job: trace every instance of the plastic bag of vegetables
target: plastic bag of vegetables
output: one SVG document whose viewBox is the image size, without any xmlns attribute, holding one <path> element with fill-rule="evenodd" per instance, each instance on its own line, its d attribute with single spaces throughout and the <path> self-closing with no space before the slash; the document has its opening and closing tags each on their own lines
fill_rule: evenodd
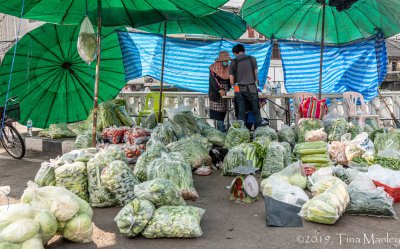
<svg viewBox="0 0 400 249">
<path fill-rule="evenodd" d="M 40 168 L 36 174 L 35 178 L 34 179 L 34 183 L 35 183 L 41 186 L 54 186 L 56 185 L 55 170 L 56 163 L 51 161 L 49 162 L 44 162 L 42 163 Z"/>
<path fill-rule="evenodd" d="M 161 178 L 157 178 L 142 183 L 134 186 L 134 193 L 137 198 L 150 201 L 157 207 L 168 205 L 174 206 L 179 206 L 186 205 L 186 203 L 180 194 L 179 190 L 178 190 L 177 186 L 170 182 L 169 180 Z"/>
<path fill-rule="evenodd" d="M 148 224 L 142 233 L 142 235 L 148 238 L 174 237 L 177 238 L 189 238 L 200 237 L 203 233 L 201 229 L 200 222 L 205 210 L 197 207 L 189 206 L 163 206 L 156 210 L 152 219 Z"/>
<path fill-rule="evenodd" d="M 321 194 L 315 197 L 308 201 L 303 205 L 299 215 L 303 217 L 307 220 L 323 224 L 334 224 L 340 217 L 345 211 L 347 206 L 350 201 L 350 198 L 345 186 L 342 184 L 338 184 L 333 186 Z"/>
<path fill-rule="evenodd" d="M 49 128 L 45 128 L 45 129 L 40 130 L 37 136 L 40 137 L 50 137 L 50 132 Z"/>
<path fill-rule="evenodd" d="M 60 166 L 66 164 L 72 164 L 75 160 L 79 154 L 80 152 L 80 150 L 73 150 L 73 151 L 66 153 L 59 158 L 55 160 L 57 160 L 57 165 Z"/>
<path fill-rule="evenodd" d="M 223 169 L 222 174 L 225 175 L 230 176 L 234 176 L 235 174 L 227 171 L 240 166 L 246 166 L 248 165 L 247 160 L 247 156 L 242 146 L 237 146 L 231 149 L 230 149 L 228 153 L 225 157 L 223 164 Z"/>
<path fill-rule="evenodd" d="M 284 160 L 285 166 L 287 166 L 291 164 L 292 164 L 292 149 L 289 143 L 285 142 L 281 142 L 281 144 L 285 149 Z"/>
<path fill-rule="evenodd" d="M 314 184 L 311 189 L 312 194 L 315 196 L 322 194 L 324 192 L 333 186 L 339 185 L 343 185 L 346 189 L 347 187 L 347 185 L 341 180 L 338 177 L 332 176 L 328 177 L 325 177 L 314 183 Z"/>
<path fill-rule="evenodd" d="M 263 178 L 265 178 L 281 170 L 285 167 L 285 159 L 286 149 L 281 143 L 277 142 L 271 142 L 267 151 L 266 155 L 264 159 L 261 176 Z"/>
<path fill-rule="evenodd" d="M 184 199 L 198 199 L 199 197 L 194 187 L 192 176 L 192 171 L 190 166 L 184 161 L 173 153 L 169 154 L 163 153 L 162 154 L 161 158 L 152 161 L 149 165 L 147 169 L 147 179 L 152 180 L 158 178 L 163 178 L 169 180 L 178 187 L 181 195 Z M 179 152 L 175 154 L 180 154 Z"/>
<path fill-rule="evenodd" d="M 127 157 L 125 151 L 117 145 L 111 145 L 106 148 L 100 151 L 99 153 L 103 155 L 111 161 L 119 160 L 125 162 L 123 163 L 127 163 Z"/>
<path fill-rule="evenodd" d="M 144 117 L 143 121 L 141 126 L 144 128 L 150 129 L 154 129 L 157 125 L 158 122 L 157 121 L 156 113 L 153 110 L 148 116 Z"/>
<path fill-rule="evenodd" d="M 398 218 L 393 208 L 393 198 L 386 193 L 382 188 L 377 188 L 373 182 L 369 177 L 363 175 L 359 175 L 350 183 L 348 187 L 348 191 L 350 198 L 350 202 L 346 210 L 346 213 L 356 215 L 362 215 L 382 217 L 393 218 L 397 219 Z"/>
<path fill-rule="evenodd" d="M 133 172 L 125 162 L 117 160 L 118 161 L 114 161 L 104 169 L 101 175 L 101 180 L 109 191 L 113 193 L 118 200 L 121 205 L 125 205 L 132 201 L 135 197 L 134 192 L 134 186 L 141 183 L 136 177 Z"/>
<path fill-rule="evenodd" d="M 290 127 L 286 125 L 282 125 L 281 129 L 279 130 L 277 134 L 280 142 L 287 142 L 291 145 L 293 146 L 296 144 L 297 136 L 293 128 Z"/>
<path fill-rule="evenodd" d="M 332 166 L 332 171 L 334 175 L 344 182 L 344 183 L 349 184 L 353 181 L 352 180 L 356 178 L 360 173 L 358 170 L 349 168 L 345 168 L 341 165 L 336 165 L 338 166 Z"/>
<path fill-rule="evenodd" d="M 94 60 L 97 55 L 98 51 L 98 45 L 96 39 L 96 34 L 90 21 L 88 17 L 89 16 L 86 16 L 83 21 L 80 28 L 77 45 L 77 49 L 80 56 L 87 64 L 89 64 Z"/>
<path fill-rule="evenodd" d="M 207 165 L 212 165 L 212 160 L 209 154 L 209 150 L 204 147 L 208 140 L 204 137 L 204 144 L 200 139 L 196 138 L 186 138 L 172 143 L 167 146 L 172 152 L 176 152 L 181 153 L 184 158 L 185 162 L 195 169 L 202 166 Z"/>
<path fill-rule="evenodd" d="M 81 133 L 85 131 L 85 128 L 83 123 L 72 123 L 74 124 L 69 124 L 68 126 L 69 130 L 70 130 L 77 136 Z"/>
<path fill-rule="evenodd" d="M 76 162 L 72 164 L 66 164 L 55 169 L 56 186 L 65 188 L 69 190 L 81 198 L 87 201 L 89 200 L 88 189 L 88 183 L 86 167 L 85 163 L 81 162 Z"/>
<path fill-rule="evenodd" d="M 326 142 L 308 142 L 306 143 L 300 143 L 295 145 L 294 150 L 293 152 L 301 156 L 317 154 L 324 154 L 328 151 L 328 147 Z"/>
<path fill-rule="evenodd" d="M 307 131 L 305 137 L 306 142 L 324 141 L 325 143 L 327 140 L 327 134 L 325 133 L 323 128 L 316 130 Z"/>
<path fill-rule="evenodd" d="M 88 149 L 84 149 L 80 150 L 79 154 L 78 155 L 74 161 L 75 162 L 82 162 L 87 163 L 90 159 L 94 158 L 99 151 L 98 149 L 94 148 L 86 148 Z"/>
<path fill-rule="evenodd" d="M 125 107 L 126 106 L 119 106 L 114 109 L 117 116 L 120 120 L 122 124 L 123 125 L 131 127 L 136 125 L 135 124 L 135 123 L 129 115 Z"/>
<path fill-rule="evenodd" d="M 399 150 L 395 148 L 397 147 L 393 146 L 394 142 L 393 140 L 387 140 L 385 144 L 385 148 L 377 153 L 377 156 L 384 158 L 400 159 L 400 150 Z"/>
<path fill-rule="evenodd" d="M 341 141 L 341 137 L 346 133 L 348 132 L 348 128 L 349 126 L 346 120 L 342 118 L 341 118 L 332 122 L 330 129 L 328 132 L 329 133 L 328 138 L 328 139 L 330 142 L 335 141 Z"/>
<path fill-rule="evenodd" d="M 126 237 L 134 237 L 140 233 L 141 233 L 148 223 L 151 220 L 156 209 L 151 201 L 138 199 L 137 198 L 132 201 L 123 207 L 114 219 L 122 235 Z"/>
<path fill-rule="evenodd" d="M 298 142 L 300 143 L 304 143 L 305 141 L 305 136 L 307 131 L 316 130 L 323 128 L 324 126 L 322 121 L 318 119 L 302 118 L 304 119 L 300 119 L 298 125 L 298 132 L 297 130 L 298 136 Z"/>
<path fill-rule="evenodd" d="M 224 147 L 230 149 L 234 147 L 243 143 L 247 143 L 250 142 L 250 131 L 244 126 L 244 122 L 243 121 L 239 122 L 237 120 L 237 123 L 233 123 L 229 129 L 226 137 Z"/>
<path fill-rule="evenodd" d="M 76 137 L 75 133 L 74 133 L 70 130 L 69 129 L 67 124 L 65 123 L 61 123 L 57 124 L 51 124 L 49 128 L 49 134 L 52 139 L 65 138 L 69 138 Z"/>
<path fill-rule="evenodd" d="M 246 158 L 247 162 L 248 160 L 252 161 L 252 166 L 257 168 L 261 168 L 262 166 L 264 155 L 260 159 L 259 153 L 265 152 L 261 148 L 262 152 L 258 152 L 257 149 L 260 150 L 260 148 L 256 146 L 259 144 L 255 143 L 244 143 L 240 145 L 237 147 L 241 147 L 245 153 L 246 154 Z"/>
<path fill-rule="evenodd" d="M 15 204 L 8 206 L 0 206 L 0 248 L 11 248 L 9 249 L 18 248 L 28 248 L 37 249 L 44 248 L 43 245 L 47 243 L 56 233 L 57 229 L 57 221 L 53 213 L 46 209 L 40 209 L 34 208 L 26 204 Z"/>
<path fill-rule="evenodd" d="M 166 123 L 162 124 L 160 122 L 153 130 L 151 134 L 151 139 L 159 141 L 167 145 L 177 140 L 173 131 L 170 123 Z"/>
<path fill-rule="evenodd" d="M 178 139 L 180 139 L 187 136 L 200 132 L 197 122 L 194 117 L 190 109 L 186 106 L 181 106 L 175 109 L 167 108 L 165 109 L 168 116 L 168 120 L 172 123 L 173 129 Z"/>
<path fill-rule="evenodd" d="M 89 148 L 90 147 L 92 147 L 92 130 L 87 130 L 78 134 L 75 141 L 73 148 L 73 150 Z M 96 132 L 96 137 L 98 142 L 99 141 L 101 137 L 101 134 L 98 132 Z"/>
<path fill-rule="evenodd" d="M 46 209 L 53 213 L 57 220 L 58 224 L 57 232 L 61 234 L 65 238 L 73 242 L 88 243 L 92 241 L 92 231 L 93 233 L 92 220 L 93 212 L 88 203 L 66 189 L 60 187 L 48 186 L 39 188 L 36 184 L 28 181 L 28 188 L 25 189 L 21 199 L 21 203 L 30 204 L 33 208 Z"/>
<path fill-rule="evenodd" d="M 269 177 L 267 179 L 275 178 L 289 183 L 292 185 L 305 189 L 306 188 L 307 180 L 305 176 L 303 176 L 302 171 L 302 166 L 300 161 L 291 164 L 286 167 L 282 170 L 278 172 L 273 174 Z"/>
<path fill-rule="evenodd" d="M 278 140 L 278 136 L 275 130 L 268 126 L 259 126 L 253 133 L 253 138 L 262 137 L 268 137 L 272 140 L 270 141 L 276 141 Z"/>
<path fill-rule="evenodd" d="M 263 182 L 261 191 L 264 196 L 268 196 L 276 200 L 289 204 L 300 207 L 309 200 L 308 196 L 303 190 L 303 189 L 297 186 L 291 184 L 285 181 L 275 177 L 269 177 L 271 178 L 264 179 Z"/>
<path fill-rule="evenodd" d="M 210 125 L 205 125 L 199 124 L 200 132 L 201 130 L 201 135 L 207 138 L 209 142 L 210 142 L 216 146 L 220 146 L 221 147 L 224 145 L 226 137 L 226 134 L 214 128 L 209 126 Z"/>
<path fill-rule="evenodd" d="M 114 195 L 108 190 L 104 184 L 101 179 L 101 175 L 103 171 L 107 166 L 107 164 L 111 163 L 112 159 L 106 157 L 102 154 L 97 154 L 94 158 L 90 159 L 87 164 L 88 186 L 88 190 L 90 198 L 90 205 L 93 207 L 110 207 L 118 205 L 118 201 Z"/>
<path fill-rule="evenodd" d="M 150 147 L 147 147 L 146 151 L 142 154 L 140 155 L 136 163 L 133 171 L 137 178 L 142 182 L 146 181 L 147 179 L 147 169 L 150 162 L 161 157 L 162 152 L 169 152 L 168 148 L 164 146 L 164 144 L 158 141 L 156 142 L 155 143 L 153 139 L 148 142 L 153 141 Z"/>
</svg>

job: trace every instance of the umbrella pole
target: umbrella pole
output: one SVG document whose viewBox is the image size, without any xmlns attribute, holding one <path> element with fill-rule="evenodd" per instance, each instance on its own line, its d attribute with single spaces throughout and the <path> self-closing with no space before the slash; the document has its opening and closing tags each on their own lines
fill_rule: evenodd
<svg viewBox="0 0 400 249">
<path fill-rule="evenodd" d="M 96 65 L 95 85 L 94 94 L 94 98 L 93 117 L 93 121 L 92 142 L 92 147 L 96 147 L 97 136 L 96 138 L 97 127 L 97 123 L 98 103 L 99 81 L 100 62 L 101 46 L 101 25 L 102 27 L 101 18 L 101 8 L 102 10 L 101 4 L 101 0 L 98 0 L 98 21 L 97 32 L 98 38 L 97 36 L 98 47 L 98 51 Z"/>
<path fill-rule="evenodd" d="M 159 108 L 158 119 L 158 123 L 161 123 L 162 121 L 162 117 L 163 109 L 162 111 L 163 101 L 162 95 L 163 93 L 163 87 L 164 69 L 165 56 L 166 44 L 166 37 L 167 21 L 165 21 L 164 25 L 164 29 L 163 46 L 162 62 L 161 75 L 160 91 Z"/>
<path fill-rule="evenodd" d="M 320 64 L 320 68 L 319 85 L 319 99 L 321 99 L 322 83 L 322 76 L 323 58 L 324 41 L 324 37 L 325 21 L 325 13 L 326 3 L 324 0 L 323 5 L 323 14 L 322 27 L 321 44 L 321 49 Z"/>
</svg>

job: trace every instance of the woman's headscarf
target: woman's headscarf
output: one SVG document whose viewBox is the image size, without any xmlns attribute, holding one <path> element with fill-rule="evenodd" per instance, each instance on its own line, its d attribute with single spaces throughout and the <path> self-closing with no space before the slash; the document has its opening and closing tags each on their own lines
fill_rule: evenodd
<svg viewBox="0 0 400 249">
<path fill-rule="evenodd" d="M 212 64 L 209 68 L 209 70 L 213 72 L 221 78 L 224 79 L 229 79 L 229 65 L 225 66 L 222 65 L 222 62 L 232 60 L 232 59 L 227 51 L 222 51 L 219 53 L 219 57 L 215 60 L 216 62 Z"/>
</svg>

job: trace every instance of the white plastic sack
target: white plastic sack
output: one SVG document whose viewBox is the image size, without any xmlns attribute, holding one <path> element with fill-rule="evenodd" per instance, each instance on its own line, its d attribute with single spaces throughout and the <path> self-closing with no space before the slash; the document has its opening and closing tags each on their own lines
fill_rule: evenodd
<svg viewBox="0 0 400 249">
<path fill-rule="evenodd" d="M 393 140 L 389 140 L 385 143 L 385 147 L 384 150 L 380 150 L 377 155 L 380 157 L 386 158 L 399 159 L 400 159 L 400 152 L 394 145 L 393 147 L 394 142 Z"/>
<path fill-rule="evenodd" d="M 395 188 L 400 187 L 400 172 L 398 171 L 393 170 L 385 168 L 384 168 L 380 165 L 376 164 L 376 165 L 369 166 L 367 175 L 373 180 L 377 181 L 390 187 Z"/>
<path fill-rule="evenodd" d="M 86 16 L 83 21 L 80 29 L 77 44 L 77 49 L 80 56 L 87 64 L 89 64 L 96 58 L 98 51 L 98 45 L 96 39 L 96 34 L 90 21 L 88 17 Z"/>
</svg>

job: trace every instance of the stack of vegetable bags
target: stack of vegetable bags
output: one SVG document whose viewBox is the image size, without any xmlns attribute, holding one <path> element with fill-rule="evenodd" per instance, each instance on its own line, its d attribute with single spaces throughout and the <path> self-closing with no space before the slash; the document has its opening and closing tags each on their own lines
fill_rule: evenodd
<svg viewBox="0 0 400 249">
<path fill-rule="evenodd" d="M 56 186 L 63 187 L 68 190 L 75 194 L 84 200 L 89 201 L 88 188 L 88 184 L 87 171 L 86 166 L 84 162 L 75 162 L 71 164 L 65 164 L 55 169 Z"/>
<path fill-rule="evenodd" d="M 169 123 L 159 124 L 156 128 L 155 127 L 151 133 L 151 139 L 162 142 L 164 145 L 168 145 L 168 144 L 173 142 L 177 140 L 177 139 L 172 128 L 172 127 L 171 123 L 167 122 Z"/>
<path fill-rule="evenodd" d="M 328 224 L 334 224 L 342 215 L 345 211 L 350 201 L 349 195 L 347 191 L 347 185 L 338 179 L 336 180 L 324 178 L 313 187 L 314 189 L 313 193 L 317 195 L 303 205 L 299 215 L 303 217 L 307 220 L 312 221 L 317 223 Z"/>
<path fill-rule="evenodd" d="M 147 145 L 149 145 L 144 153 L 140 155 L 136 163 L 133 171 L 137 178 L 142 182 L 147 180 L 147 168 L 151 161 L 160 158 L 163 152 L 168 153 L 169 149 L 161 142 L 156 140 L 150 140 Z"/>
<path fill-rule="evenodd" d="M 163 153 L 161 158 L 154 160 L 148 165 L 147 172 L 147 180 L 152 180 L 158 178 L 163 178 L 169 180 L 178 187 L 182 197 L 185 199 L 198 199 L 199 197 L 194 187 L 193 182 L 191 168 L 186 162 L 181 159 L 181 155 L 172 153 L 169 154 Z"/>
<path fill-rule="evenodd" d="M 175 134 L 176 134 L 177 138 L 180 139 L 187 136 L 200 132 L 197 122 L 194 117 L 193 114 L 190 109 L 186 106 L 181 106 L 175 109 L 168 109 L 170 108 L 165 109 L 167 113 L 168 117 L 168 119 L 171 123 Z"/>
<path fill-rule="evenodd" d="M 292 159 L 291 146 L 286 142 L 278 143 L 280 142 L 271 142 L 267 150 L 263 163 L 261 177 L 264 178 L 268 177 L 274 173 L 281 171 L 283 168 L 291 164 L 292 163 Z"/>
<path fill-rule="evenodd" d="M 279 130 L 277 134 L 280 142 L 286 142 L 293 146 L 296 144 L 297 136 L 294 130 L 290 127 L 286 125 L 283 125 L 280 130 Z"/>
<path fill-rule="evenodd" d="M 206 166 L 212 164 L 212 160 L 209 154 L 208 142 L 207 138 L 201 137 L 193 137 L 195 138 L 187 137 L 189 138 L 182 139 L 176 142 L 174 142 L 168 145 L 168 148 L 173 152 L 181 153 L 186 163 L 190 165 L 194 169 L 198 168 L 205 165 Z"/>
<path fill-rule="evenodd" d="M 61 234 L 65 238 L 73 242 L 88 243 L 92 241 L 92 231 L 93 233 L 92 220 L 93 212 L 88 203 L 64 188 L 56 187 L 53 186 L 39 187 L 35 184 L 31 182 L 28 182 L 28 188 L 24 190 L 24 192 L 21 198 L 21 203 L 28 204 L 34 208 L 41 209 L 46 209 L 53 213 L 58 223 L 57 232 Z"/>
<path fill-rule="evenodd" d="M 224 145 L 226 137 L 226 134 L 208 125 L 200 124 L 199 125 L 201 135 L 207 138 L 209 142 L 216 146 L 222 147 Z"/>
<path fill-rule="evenodd" d="M 298 128 L 297 132 L 298 136 L 298 143 L 302 143 L 306 142 L 306 135 L 307 131 L 318 130 L 325 127 L 324 126 L 322 120 L 316 119 L 302 118 L 304 119 L 300 119 L 298 123 Z"/>
<path fill-rule="evenodd" d="M 278 140 L 278 136 L 275 130 L 271 128 L 268 126 L 259 126 L 253 133 L 253 138 L 255 139 L 259 137 L 267 137 L 272 141 L 276 141 Z"/>
<path fill-rule="evenodd" d="M 222 174 L 228 176 L 232 176 L 236 174 L 227 171 L 237 167 L 242 166 L 248 166 L 246 153 L 241 145 L 231 148 L 228 153 L 225 157 L 223 163 L 223 169 Z"/>
<path fill-rule="evenodd" d="M 17 204 L 9 206 L 4 206 L 0 207 L 0 248 L 9 249 L 19 248 L 26 249 L 44 249 L 44 245 L 55 235 L 58 226 L 56 218 L 53 213 L 46 209 L 34 208 L 26 204 Z"/>
<path fill-rule="evenodd" d="M 49 134 L 52 139 L 67 138 L 77 137 L 76 136 L 76 134 L 69 129 L 67 124 L 65 123 L 61 123 L 57 124 L 51 124 L 49 128 Z"/>
<path fill-rule="evenodd" d="M 294 152 L 295 154 L 299 155 L 302 162 L 305 163 L 314 165 L 317 168 L 330 166 L 331 164 L 330 158 L 328 154 L 328 146 L 326 142 L 308 142 L 304 143 L 300 143 L 295 145 Z"/>
<path fill-rule="evenodd" d="M 228 149 L 230 149 L 234 147 L 243 143 L 246 143 L 250 142 L 250 132 L 245 126 L 243 121 L 235 123 L 233 123 L 229 129 L 226 137 L 224 147 Z"/>
</svg>

